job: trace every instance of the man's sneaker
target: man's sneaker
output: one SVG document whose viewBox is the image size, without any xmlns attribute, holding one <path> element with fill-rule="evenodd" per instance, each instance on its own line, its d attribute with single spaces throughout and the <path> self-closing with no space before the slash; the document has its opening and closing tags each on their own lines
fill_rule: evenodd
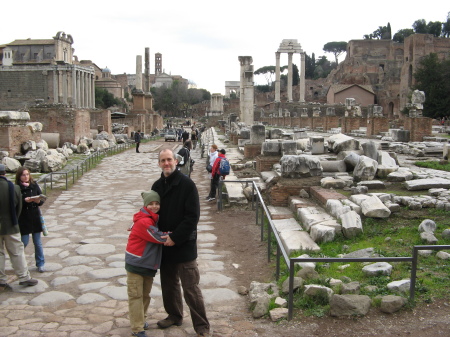
<svg viewBox="0 0 450 337">
<path fill-rule="evenodd" d="M 182 321 L 178 321 L 178 322 L 173 319 L 172 319 L 168 317 L 168 318 L 161 320 L 157 322 L 158 328 L 159 326 L 162 330 L 163 329 L 167 328 L 173 325 L 180 326 L 182 325 Z"/>
<path fill-rule="evenodd" d="M 208 201 L 209 201 L 210 197 L 211 196 L 208 196 L 204 199 Z"/>
<path fill-rule="evenodd" d="M 41 266 L 37 268 L 38 270 L 38 272 L 43 273 L 46 271 L 44 266 Z"/>
<path fill-rule="evenodd" d="M 215 200 L 214 196 L 213 198 L 209 198 L 207 201 L 209 202 Z"/>
<path fill-rule="evenodd" d="M 137 332 L 132 332 L 131 336 L 143 337 L 147 337 L 146 333 L 144 332 L 146 331 L 140 331 L 142 332 L 139 332 L 135 333 Z"/>
<path fill-rule="evenodd" d="M 144 330 L 148 330 L 149 329 L 149 325 L 148 322 L 145 322 L 143 328 Z"/>
<path fill-rule="evenodd" d="M 199 333 L 196 335 L 199 337 L 212 337 L 213 333 L 212 329 L 210 329 L 209 332 L 205 332 Z"/>
<path fill-rule="evenodd" d="M 37 285 L 38 281 L 34 279 L 30 279 L 25 281 L 19 282 L 19 285 L 28 286 L 33 286 Z"/>
</svg>

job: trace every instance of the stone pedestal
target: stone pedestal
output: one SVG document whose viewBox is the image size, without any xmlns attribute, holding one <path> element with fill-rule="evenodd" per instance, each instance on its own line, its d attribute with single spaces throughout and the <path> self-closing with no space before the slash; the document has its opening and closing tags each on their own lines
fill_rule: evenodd
<svg viewBox="0 0 450 337">
<path fill-rule="evenodd" d="M 310 137 L 311 150 L 311 154 L 322 154 L 325 152 L 324 141 L 324 137 Z"/>
<path fill-rule="evenodd" d="M 258 156 L 255 158 L 256 162 L 256 171 L 259 172 L 267 171 L 271 171 L 273 170 L 273 166 L 274 164 L 278 164 L 281 158 L 281 156 Z"/>
<path fill-rule="evenodd" d="M 430 136 L 432 133 L 432 119 L 425 117 L 420 117 L 416 118 L 406 118 L 404 124 L 404 128 L 410 131 L 410 141 L 415 142 L 419 142 L 423 141 L 423 136 Z"/>
<path fill-rule="evenodd" d="M 250 140 L 250 144 L 259 145 L 261 145 L 265 140 L 265 126 L 263 125 L 254 125 L 251 127 Z"/>
</svg>

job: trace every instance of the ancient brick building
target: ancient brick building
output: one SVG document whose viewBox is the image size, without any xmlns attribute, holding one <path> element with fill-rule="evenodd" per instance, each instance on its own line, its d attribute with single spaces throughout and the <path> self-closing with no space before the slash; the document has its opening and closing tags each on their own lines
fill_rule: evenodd
<svg viewBox="0 0 450 337">
<path fill-rule="evenodd" d="M 383 113 L 390 117 L 397 116 L 408 102 L 412 87 L 415 83 L 413 75 L 417 68 L 421 58 L 432 53 L 436 53 L 440 59 L 448 58 L 450 54 L 450 38 L 438 38 L 428 34 L 413 34 L 405 39 L 404 43 L 400 43 L 389 40 L 352 40 L 348 42 L 346 59 L 339 64 L 338 68 L 331 73 L 327 79 L 327 83 L 371 85 L 376 97 L 376 104 L 383 106 Z"/>
<path fill-rule="evenodd" d="M 95 108 L 94 68 L 81 65 L 73 54 L 74 49 L 72 48 L 73 40 L 72 36 L 59 31 L 53 39 L 35 40 L 36 39 L 16 40 L 5 45 L 0 45 L 0 110 L 17 110 L 35 104 L 36 99 L 42 100 L 47 104 L 54 104 L 61 103 L 70 105 L 77 108 Z"/>
</svg>

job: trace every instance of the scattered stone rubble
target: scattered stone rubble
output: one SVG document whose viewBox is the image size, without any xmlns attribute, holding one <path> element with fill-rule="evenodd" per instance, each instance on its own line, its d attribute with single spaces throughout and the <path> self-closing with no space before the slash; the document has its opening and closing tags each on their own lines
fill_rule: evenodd
<svg viewBox="0 0 450 337">
<path fill-rule="evenodd" d="M 19 167 L 23 166 L 30 170 L 30 172 L 37 173 L 47 173 L 59 171 L 66 165 L 69 158 L 75 153 L 89 155 L 96 151 L 101 151 L 109 148 L 121 143 L 129 142 L 127 135 L 119 134 L 112 135 L 104 131 L 96 135 L 95 139 L 84 137 L 80 140 L 78 146 L 68 142 L 64 143 L 63 146 L 55 149 L 49 149 L 48 143 L 43 139 L 38 142 L 31 140 L 25 142 L 21 145 L 22 155 L 17 155 L 13 157 L 9 157 L 8 151 L 0 151 L 0 157 L 1 163 L 5 165 L 7 172 L 16 172 Z M 35 128 L 39 127 L 38 123 L 28 123 L 29 127 Z"/>
<path fill-rule="evenodd" d="M 279 156 L 280 160 L 271 171 L 261 171 L 261 178 L 267 184 L 276 182 L 278 178 L 294 178 L 301 179 L 306 177 L 323 176 L 320 182 L 322 189 L 345 189 L 353 191 L 351 197 L 342 199 L 328 199 L 323 208 L 311 202 L 308 194 L 303 190 L 296 196 L 289 197 L 289 208 L 267 206 L 287 254 L 297 251 L 320 251 L 319 243 L 331 241 L 342 235 L 348 238 L 353 238 L 364 232 L 361 217 L 385 218 L 405 207 L 415 211 L 424 208 L 434 208 L 450 211 L 450 176 L 440 177 L 421 169 L 400 167 L 397 154 L 404 154 L 420 157 L 431 155 L 442 156 L 447 144 L 436 139 L 430 139 L 424 142 L 401 142 L 404 130 L 391 130 L 392 134 L 384 137 L 381 142 L 370 141 L 362 143 L 354 138 L 340 133 L 334 134 L 327 139 L 323 137 L 308 137 L 305 130 L 291 132 L 280 129 L 272 129 L 265 132 L 266 137 L 261 146 L 261 156 Z M 294 279 L 294 291 L 302 291 L 305 296 L 328 298 L 331 316 L 342 316 L 365 315 L 373 304 L 369 296 L 359 294 L 360 284 L 345 277 L 340 280 L 329 280 L 330 287 L 303 283 L 309 278 L 320 278 L 313 263 L 307 266 L 303 265 Z M 398 280 L 388 284 L 386 288 L 395 295 L 381 296 L 379 310 L 386 313 L 392 313 L 401 309 L 407 302 L 406 297 L 409 290 L 410 280 Z M 436 235 L 436 226 L 432 220 L 426 220 L 419 226 L 418 235 L 424 244 L 436 244 L 439 238 L 450 237 L 450 228 Z M 389 193 L 370 193 L 374 189 L 382 189 L 393 183 L 402 183 L 407 190 L 428 191 L 414 196 L 400 196 Z M 391 264 L 382 262 L 365 265 L 361 272 L 371 275 L 390 275 L 393 269 Z M 271 284 L 258 286 L 259 295 L 253 295 L 252 303 L 266 303 L 278 296 L 278 292 L 269 294 L 263 289 L 274 289 Z M 287 310 L 283 310 L 285 302 L 277 298 L 280 307 L 270 312 L 271 319 L 276 320 L 287 317 Z M 365 257 L 375 256 L 373 248 L 348 254 L 348 257 L 355 256 Z M 438 252 L 435 258 L 450 259 L 450 254 L 446 252 Z M 258 305 L 253 317 L 259 317 L 268 311 L 262 312 L 262 305 Z M 288 291 L 288 279 L 280 290 L 285 295 Z M 367 286 L 365 291 L 374 292 L 377 287 Z M 335 158 L 327 157 L 327 153 L 334 154 Z M 246 138 L 251 138 L 251 134 L 244 133 Z M 359 114 L 357 109 L 351 112 L 355 115 Z M 239 132 L 239 126 L 235 125 L 235 132 Z M 434 253 L 421 251 L 422 255 Z M 259 301 L 254 299 L 259 296 L 263 299 Z M 238 146 L 245 146 L 244 142 Z"/>
</svg>

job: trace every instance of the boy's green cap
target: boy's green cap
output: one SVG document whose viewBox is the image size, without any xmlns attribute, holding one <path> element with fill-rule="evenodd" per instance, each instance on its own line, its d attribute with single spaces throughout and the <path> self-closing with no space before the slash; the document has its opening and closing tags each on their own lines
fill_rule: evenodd
<svg viewBox="0 0 450 337">
<path fill-rule="evenodd" d="M 144 207 L 145 207 L 153 201 L 160 203 L 160 197 L 158 193 L 152 190 L 147 192 L 142 192 L 141 195 L 143 199 L 144 203 Z"/>
</svg>

